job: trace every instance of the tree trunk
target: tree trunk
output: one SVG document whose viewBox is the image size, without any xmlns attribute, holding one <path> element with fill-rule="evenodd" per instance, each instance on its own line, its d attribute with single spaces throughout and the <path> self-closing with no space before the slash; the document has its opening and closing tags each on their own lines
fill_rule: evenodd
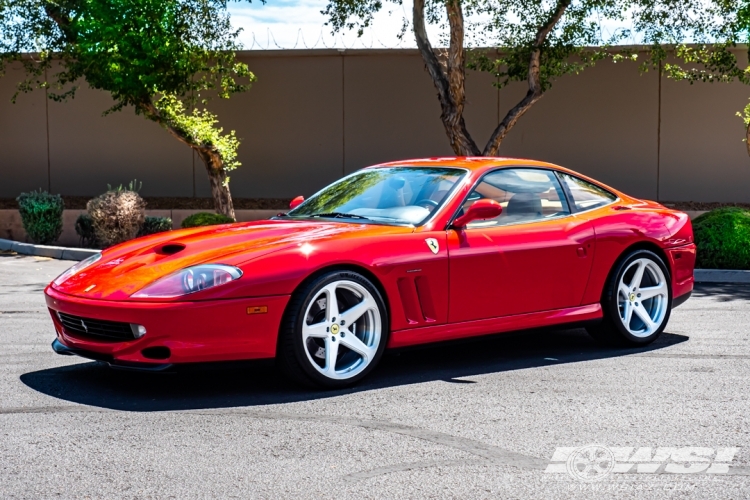
<svg viewBox="0 0 750 500">
<path fill-rule="evenodd" d="M 223 162 L 217 153 L 207 148 L 200 148 L 192 146 L 196 151 L 204 163 L 206 168 L 211 188 L 211 194 L 214 201 L 214 207 L 216 212 L 236 220 L 232 199 L 228 183 L 228 177 L 226 171 L 223 167 Z"/>
<path fill-rule="evenodd" d="M 750 124 L 748 124 L 748 126 L 746 130 L 746 145 L 749 157 L 750 155 Z"/>
<path fill-rule="evenodd" d="M 446 7 L 450 28 L 451 38 L 447 61 L 448 75 L 442 68 L 427 36 L 424 17 L 425 0 L 414 0 L 413 9 L 413 20 L 416 42 L 430 75 L 437 90 L 442 112 L 441 119 L 443 123 L 453 151 L 460 156 L 480 156 L 479 149 L 466 128 L 463 113 L 465 98 L 465 51 L 463 46 L 464 32 L 463 16 L 459 0 L 446 0 Z"/>
</svg>

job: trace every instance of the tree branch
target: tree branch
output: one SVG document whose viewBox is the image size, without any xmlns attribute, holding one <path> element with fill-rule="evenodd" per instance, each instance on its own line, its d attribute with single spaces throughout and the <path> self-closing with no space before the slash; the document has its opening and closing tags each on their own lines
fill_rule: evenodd
<svg viewBox="0 0 750 500">
<path fill-rule="evenodd" d="M 193 140 L 179 127 L 174 126 L 171 120 L 164 116 L 159 110 L 150 97 L 145 97 L 135 105 L 137 110 L 149 119 L 157 123 L 167 130 L 176 139 L 192 148 L 203 162 L 207 170 L 216 212 L 235 219 L 233 204 L 228 185 L 228 178 L 224 160 L 219 150 L 213 145 L 200 144 Z"/>
<path fill-rule="evenodd" d="M 496 156 L 500 145 L 510 130 L 517 122 L 543 95 L 544 91 L 541 84 L 540 72 L 542 48 L 547 38 L 564 14 L 564 13 L 573 0 L 559 0 L 554 11 L 550 15 L 546 22 L 539 27 L 533 44 L 529 62 L 528 77 L 528 90 L 526 95 L 517 105 L 510 109 L 504 118 L 497 126 L 484 149 L 483 156 Z"/>
<path fill-rule="evenodd" d="M 426 32 L 424 15 L 425 5 L 425 0 L 414 0 L 413 11 L 413 19 L 414 31 L 417 45 L 430 75 L 437 90 L 442 112 L 441 117 L 452 148 L 457 155 L 466 156 L 477 156 L 481 153 L 466 128 L 463 116 L 465 97 L 465 51 L 463 46 L 464 32 L 463 16 L 459 0 L 446 0 L 446 7 L 450 25 L 451 37 L 447 63 L 448 75 L 444 72 L 430 43 Z"/>
</svg>

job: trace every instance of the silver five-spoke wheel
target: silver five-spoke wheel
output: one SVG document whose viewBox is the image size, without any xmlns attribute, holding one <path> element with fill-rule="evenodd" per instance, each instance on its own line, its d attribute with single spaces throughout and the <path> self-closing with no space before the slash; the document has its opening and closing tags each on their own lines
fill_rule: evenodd
<svg viewBox="0 0 750 500">
<path fill-rule="evenodd" d="M 379 290 L 370 280 L 358 273 L 350 271 L 333 271 L 308 281 L 297 290 L 290 301 L 280 333 L 278 354 L 277 358 L 283 371 L 292 379 L 303 384 L 334 388 L 338 388 L 353 384 L 365 376 L 378 362 L 384 351 L 388 338 L 389 324 L 387 311 Z"/>
<path fill-rule="evenodd" d="M 644 338 L 653 334 L 661 325 L 665 317 L 669 302 L 668 286 L 665 275 L 656 262 L 647 258 L 640 258 L 629 263 L 618 284 L 618 305 L 620 318 L 625 328 L 635 337 Z"/>
<path fill-rule="evenodd" d="M 319 291 L 319 295 L 312 300 L 305 311 L 305 319 L 302 326 L 302 335 L 308 359 L 314 368 L 329 379 L 346 379 L 354 377 L 365 369 L 374 358 L 380 343 L 382 328 L 377 302 L 371 293 L 363 286 L 353 281 L 341 280 L 330 283 Z"/>
<path fill-rule="evenodd" d="M 623 256 L 613 267 L 602 295 L 602 307 L 603 317 L 601 322 L 589 324 L 586 328 L 594 338 L 606 344 L 618 346 L 642 346 L 654 341 L 664 329 L 669 319 L 672 305 L 672 295 L 669 269 L 660 255 L 653 251 L 644 249 L 636 249 Z"/>
</svg>

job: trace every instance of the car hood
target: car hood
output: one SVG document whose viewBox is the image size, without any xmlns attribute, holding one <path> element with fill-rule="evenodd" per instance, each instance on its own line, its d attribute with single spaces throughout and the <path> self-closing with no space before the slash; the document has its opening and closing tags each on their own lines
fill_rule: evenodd
<svg viewBox="0 0 750 500">
<path fill-rule="evenodd" d="M 269 220 L 172 231 L 130 241 L 103 251 L 102 258 L 95 264 L 85 269 L 53 288 L 63 293 L 94 299 L 115 300 L 125 300 L 149 283 L 187 267 L 203 263 L 220 263 L 238 266 L 267 254 L 293 246 L 333 239 L 369 235 L 408 229 L 402 227 L 323 221 Z"/>
</svg>

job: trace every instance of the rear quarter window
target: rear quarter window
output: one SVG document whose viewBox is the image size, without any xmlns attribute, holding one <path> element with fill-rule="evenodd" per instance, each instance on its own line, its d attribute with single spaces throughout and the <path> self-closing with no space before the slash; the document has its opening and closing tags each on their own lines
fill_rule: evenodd
<svg viewBox="0 0 750 500">
<path fill-rule="evenodd" d="M 564 173 L 560 173 L 559 175 L 572 197 L 571 201 L 575 210 L 579 212 L 598 208 L 613 203 L 617 198 L 614 194 L 602 188 L 577 177 Z"/>
</svg>

